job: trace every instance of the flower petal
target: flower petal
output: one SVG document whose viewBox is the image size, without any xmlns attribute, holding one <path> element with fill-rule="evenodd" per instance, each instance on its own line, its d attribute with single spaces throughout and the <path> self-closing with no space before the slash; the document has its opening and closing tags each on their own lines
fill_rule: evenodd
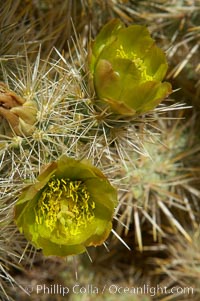
<svg viewBox="0 0 200 301">
<path fill-rule="evenodd" d="M 156 46 L 155 42 L 151 37 L 146 27 L 139 25 L 133 25 L 126 27 L 118 20 L 112 20 L 102 28 L 92 45 L 93 58 L 90 62 L 90 68 L 93 78 L 93 86 L 96 93 L 98 104 L 102 101 L 110 105 L 111 111 L 124 115 L 128 115 L 141 114 L 153 109 L 162 101 L 162 99 L 172 92 L 170 83 L 161 83 L 167 71 L 167 62 L 164 52 Z"/>
<path fill-rule="evenodd" d="M 15 220 L 20 232 L 23 232 L 26 238 L 37 248 L 42 248 L 45 255 L 52 255 L 65 256 L 71 254 L 76 254 L 84 252 L 86 247 L 100 245 L 108 236 L 111 230 L 114 208 L 117 202 L 117 194 L 115 189 L 99 169 L 92 165 L 87 161 L 79 161 L 64 155 L 58 161 L 50 163 L 37 178 L 38 182 L 25 188 L 15 206 Z"/>
</svg>

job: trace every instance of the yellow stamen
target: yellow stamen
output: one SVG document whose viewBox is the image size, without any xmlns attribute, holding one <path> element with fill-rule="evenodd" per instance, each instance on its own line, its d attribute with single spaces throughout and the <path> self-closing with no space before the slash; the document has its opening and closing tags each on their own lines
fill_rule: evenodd
<svg viewBox="0 0 200 301">
<path fill-rule="evenodd" d="M 36 211 L 36 224 L 45 224 L 51 231 L 56 230 L 56 227 L 60 224 L 65 227 L 65 228 L 70 235 L 76 235 L 80 232 L 80 228 L 85 227 L 94 217 L 95 202 L 91 200 L 87 187 L 83 182 L 78 180 L 74 181 L 67 179 L 60 179 L 52 177 L 47 184 L 41 194 Z"/>
<path fill-rule="evenodd" d="M 145 82 L 146 81 L 154 81 L 153 76 L 147 74 L 147 69 L 145 65 L 143 60 L 137 56 L 137 54 L 133 52 L 128 52 L 130 53 L 125 52 L 123 47 L 124 46 L 120 45 L 120 48 L 115 51 L 117 52 L 116 56 L 120 58 L 123 58 L 131 60 L 135 65 L 138 70 L 140 71 L 141 75 L 141 80 Z"/>
</svg>

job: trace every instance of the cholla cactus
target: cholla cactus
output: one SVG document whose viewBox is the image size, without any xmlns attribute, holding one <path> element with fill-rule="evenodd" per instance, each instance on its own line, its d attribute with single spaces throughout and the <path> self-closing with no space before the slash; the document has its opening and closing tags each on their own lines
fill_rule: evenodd
<svg viewBox="0 0 200 301">
<path fill-rule="evenodd" d="M 159 265 L 156 260 L 152 260 L 152 251 L 159 258 L 166 256 L 168 245 L 168 235 L 182 233 L 180 240 L 191 241 L 192 230 L 187 228 L 188 220 L 193 230 L 199 223 L 199 192 L 197 182 L 199 169 L 197 155 L 199 149 L 195 144 L 193 123 L 176 122 L 172 119 L 181 117 L 172 110 L 182 109 L 183 105 L 168 105 L 168 101 L 161 103 L 161 99 L 171 92 L 171 84 L 162 82 L 166 73 L 167 65 L 163 51 L 153 44 L 154 49 L 159 55 L 156 61 L 147 57 L 146 64 L 136 42 L 133 51 L 129 47 L 129 31 L 141 29 L 150 45 L 153 41 L 142 25 L 147 24 L 153 36 L 168 53 L 171 71 L 167 76 L 176 78 L 190 60 L 190 54 L 197 56 L 198 45 L 191 45 L 198 36 L 198 30 L 195 26 L 195 12 L 190 11 L 192 17 L 188 32 L 184 31 L 184 41 L 180 44 L 181 22 L 187 23 L 187 14 L 178 19 L 188 5 L 188 1 L 184 2 L 185 8 L 170 0 L 165 8 L 159 0 L 150 4 L 146 1 L 85 1 L 54 1 L 32 1 L 26 5 L 20 1 L 10 9 L 12 1 L 6 1 L 3 7 L 3 14 L 10 12 L 9 18 L 2 18 L 5 47 L 1 49 L 1 79 L 5 84 L 1 85 L 1 98 L 0 117 L 2 122 L 0 132 L 1 201 L 0 214 L 1 226 L 5 232 L 2 236 L 1 248 L 10 254 L 10 262 L 16 262 L 13 258 L 30 261 L 24 250 L 26 241 L 13 224 L 13 208 L 16 204 L 16 222 L 25 235 L 37 248 L 42 247 L 45 254 L 67 255 L 82 252 L 87 244 L 84 238 L 79 249 L 72 252 L 57 252 L 57 245 L 50 253 L 45 244 L 40 244 L 43 213 L 51 224 L 50 230 L 54 230 L 46 206 L 52 210 L 50 199 L 39 202 L 39 194 L 45 192 L 53 186 L 65 189 L 57 180 L 49 179 L 41 189 L 30 196 L 30 190 L 36 187 L 44 166 L 58 162 L 63 154 L 76 162 L 85 158 L 89 159 L 94 169 L 100 171 L 118 191 L 119 201 L 115 209 L 113 229 L 111 229 L 111 220 L 114 203 L 109 213 L 108 230 L 102 239 L 104 246 L 89 250 L 89 257 L 95 258 L 104 247 L 111 249 L 106 256 L 105 266 L 101 263 L 97 268 L 105 271 L 111 262 L 112 277 L 122 283 L 126 280 L 135 284 L 147 281 L 153 281 L 151 273 L 146 271 L 150 261 L 154 268 Z M 80 45 L 76 33 L 70 48 L 67 52 L 67 40 L 73 32 L 71 24 L 81 37 L 83 44 L 87 44 L 87 36 L 90 28 L 87 22 L 91 22 L 91 31 L 94 37 L 107 19 L 117 15 L 125 24 L 140 23 L 126 28 L 121 21 L 112 21 L 105 26 L 92 44 L 93 57 L 89 67 L 87 50 Z M 71 223 L 75 214 L 67 210 L 61 201 L 56 208 L 56 215 L 62 228 Z M 134 72 L 130 72 L 130 78 L 134 73 L 139 78 L 140 92 L 133 99 L 130 81 L 122 67 L 133 66 Z M 37 200 L 39 205 L 33 213 L 35 230 L 25 225 L 24 216 L 29 215 L 31 205 Z M 4 264 L 1 276 L 16 282 L 8 273 L 9 264 L 5 253 L 0 257 Z M 154 95 L 147 96 L 149 90 L 141 90 L 145 80 L 148 84 L 152 79 L 157 81 Z M 102 32 L 117 23 L 116 33 L 111 35 L 107 32 L 105 44 L 101 45 Z M 170 32 L 168 24 L 172 24 L 170 15 L 173 8 L 177 8 L 173 20 L 180 20 Z M 17 39 L 10 39 L 5 36 L 5 31 L 10 37 L 14 21 L 18 23 L 15 35 Z M 186 57 L 185 64 L 182 58 L 177 62 L 180 51 L 176 53 L 176 49 L 185 49 Z M 162 266 L 154 280 L 154 284 L 167 272 Z M 125 256 L 128 261 L 125 275 L 120 270 Z M 6 233 L 17 239 L 10 245 L 6 240 Z M 120 43 L 118 38 L 123 31 L 127 37 L 127 41 Z M 24 39 L 27 43 L 28 56 L 22 49 Z M 9 293 L 5 282 L 6 291 L 2 287 L 2 297 Z M 56 50 L 47 55 L 52 45 L 57 46 Z M 16 203 L 19 193 L 24 189 L 20 201 Z M 118 88 L 113 87 L 112 75 Z M 42 40 L 42 46 L 38 53 L 38 45 Z M 28 194 L 28 201 L 20 204 Z M 74 185 L 79 185 L 80 179 L 76 179 Z M 117 45 L 117 53 L 111 46 Z M 63 208 L 69 214 L 63 216 Z M 128 87 L 123 90 L 124 81 Z M 108 38 L 116 40 L 112 44 Z M 131 260 L 135 255 L 138 261 Z M 69 186 L 69 179 L 64 179 Z M 114 234 L 107 237 L 110 231 Z M 127 90 L 126 99 L 123 94 Z M 9 42 L 16 40 L 16 44 Z M 165 23 L 166 18 L 171 20 Z M 190 119 L 196 123 L 196 119 Z M 82 263 L 78 261 L 80 268 Z"/>
<path fill-rule="evenodd" d="M 161 124 L 160 122 L 160 128 L 163 132 L 158 136 L 159 142 L 145 142 L 144 147 L 150 156 L 146 156 L 135 153 L 130 154 L 136 165 L 135 170 L 132 166 L 124 170 L 121 176 L 124 180 L 125 188 L 127 184 L 127 191 L 122 193 L 120 205 L 118 206 L 118 210 L 121 215 L 120 219 L 122 224 L 126 224 L 128 228 L 134 221 L 137 240 L 141 252 L 143 248 L 142 238 L 143 234 L 142 225 L 145 220 L 152 224 L 152 234 L 155 241 L 160 241 L 159 237 L 165 237 L 166 232 L 170 231 L 180 231 L 189 242 L 191 239 L 185 228 L 188 218 L 190 219 L 190 224 L 195 228 L 199 221 L 198 206 L 197 207 L 199 193 L 196 187 L 198 176 L 199 166 L 194 166 L 193 157 L 198 153 L 199 149 L 194 138 L 191 134 L 194 130 L 194 119 L 182 126 L 179 121 L 168 127 L 166 123 Z M 124 202 L 126 202 L 129 209 L 124 209 Z M 119 229 L 123 228 L 118 225 Z"/>
<path fill-rule="evenodd" d="M 98 165 L 108 179 L 115 184 L 117 177 L 116 171 L 129 162 L 121 161 L 121 148 L 126 152 L 124 143 L 117 148 L 117 153 L 115 147 L 121 138 L 121 132 L 132 136 L 131 141 L 137 136 L 135 119 L 119 120 L 110 116 L 110 113 L 101 108 L 97 109 L 92 97 L 91 91 L 86 80 L 86 74 L 87 66 L 82 66 L 84 55 L 76 66 L 74 62 L 72 68 L 61 54 L 56 62 L 47 61 L 43 64 L 40 60 L 40 51 L 33 65 L 26 59 L 26 68 L 18 67 L 19 73 L 14 74 L 8 71 L 6 66 L 3 70 L 4 82 L 11 82 L 12 91 L 2 85 L 2 107 L 1 114 L 7 126 L 1 136 L 2 175 L 6 178 L 8 182 L 18 184 L 12 193 L 13 199 L 10 203 L 10 208 L 19 192 L 18 188 L 27 187 L 26 181 L 30 182 L 34 181 L 44 165 L 56 160 L 63 154 L 77 159 L 87 157 L 94 165 Z M 42 212 L 48 215 L 44 208 L 34 215 L 36 223 L 32 223 L 28 229 L 23 220 L 26 215 L 38 196 L 37 194 L 30 195 L 31 188 L 26 190 L 16 208 L 16 221 L 20 228 L 28 239 L 37 247 L 42 247 L 45 254 L 56 254 L 63 255 L 82 252 L 85 246 L 92 244 L 96 245 L 105 240 L 111 228 L 111 220 L 114 202 L 108 201 L 110 210 L 106 217 L 106 222 L 103 228 L 99 227 L 102 236 L 97 242 L 88 241 L 89 237 L 84 237 L 79 248 L 68 250 L 66 245 L 64 252 L 59 252 L 55 245 L 48 250 L 41 241 Z M 138 143 L 129 144 L 130 149 L 134 144 L 136 150 L 141 148 L 136 144 L 143 145 L 137 137 Z M 8 116 L 7 110 L 17 122 L 16 126 Z M 59 210 L 61 223 L 65 223 L 65 219 Z M 116 162 L 116 167 L 109 167 L 112 162 Z M 96 204 L 95 199 L 98 194 L 94 191 L 95 197 L 92 204 Z M 22 129 L 21 122 L 28 123 Z M 37 225 L 35 231 L 31 228 L 33 224 Z M 25 131 L 30 124 L 31 131 Z M 110 190 L 106 188 L 105 198 Z M 13 133 L 8 136 L 8 129 Z M 14 105 L 6 105 L 14 101 Z M 78 244 L 71 241 L 70 245 Z M 12 163 L 10 166 L 10 158 L 12 158 Z M 65 177 L 63 181 L 69 181 Z M 29 107 L 24 104 L 31 104 Z M 128 146 L 129 141 L 125 141 Z M 80 181 L 79 176 L 76 181 Z"/>
<path fill-rule="evenodd" d="M 168 259 L 157 259 L 156 263 L 158 266 L 157 272 L 166 274 L 167 278 L 165 282 L 168 288 L 175 287 L 179 287 L 179 296 L 181 296 L 182 300 L 199 300 L 200 292 L 200 268 L 199 264 L 200 260 L 199 255 L 199 227 L 193 232 L 189 232 L 192 238 L 192 242 L 188 244 L 188 242 L 182 239 L 179 235 L 173 236 L 169 239 L 167 253 L 168 251 Z M 176 300 L 177 294 L 171 296 L 172 300 Z"/>
</svg>

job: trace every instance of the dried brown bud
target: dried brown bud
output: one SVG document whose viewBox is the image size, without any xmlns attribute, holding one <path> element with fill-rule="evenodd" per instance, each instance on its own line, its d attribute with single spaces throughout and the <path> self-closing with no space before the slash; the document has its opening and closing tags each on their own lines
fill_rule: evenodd
<svg viewBox="0 0 200 301">
<path fill-rule="evenodd" d="M 17 136 L 28 135 L 32 133 L 34 129 L 34 125 L 36 121 L 37 107 L 35 101 L 27 101 L 17 94 L 9 89 L 4 83 L 0 82 L 0 120 L 1 126 L 0 128 L 3 134 L 10 135 L 16 134 Z"/>
</svg>

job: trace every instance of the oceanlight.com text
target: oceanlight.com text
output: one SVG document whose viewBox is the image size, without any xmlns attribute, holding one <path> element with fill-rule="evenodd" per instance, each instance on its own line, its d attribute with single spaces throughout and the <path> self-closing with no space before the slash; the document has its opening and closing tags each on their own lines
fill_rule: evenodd
<svg viewBox="0 0 200 301">
<path fill-rule="evenodd" d="M 69 294 L 77 294 L 81 295 L 88 294 L 102 294 L 107 293 L 113 295 L 117 294 L 126 295 L 147 295 L 151 296 L 162 295 L 194 295 L 194 287 L 186 287 L 176 286 L 168 288 L 167 286 L 162 286 L 158 285 L 156 286 L 152 286 L 148 284 L 144 284 L 143 286 L 121 286 L 117 284 L 106 284 L 102 287 L 95 285 L 91 284 L 83 285 L 77 283 L 72 286 L 65 286 L 58 284 L 46 285 L 48 284 L 39 284 L 33 287 L 27 285 L 26 290 L 28 294 L 34 293 L 38 294 L 57 295 L 66 296 Z"/>
</svg>

